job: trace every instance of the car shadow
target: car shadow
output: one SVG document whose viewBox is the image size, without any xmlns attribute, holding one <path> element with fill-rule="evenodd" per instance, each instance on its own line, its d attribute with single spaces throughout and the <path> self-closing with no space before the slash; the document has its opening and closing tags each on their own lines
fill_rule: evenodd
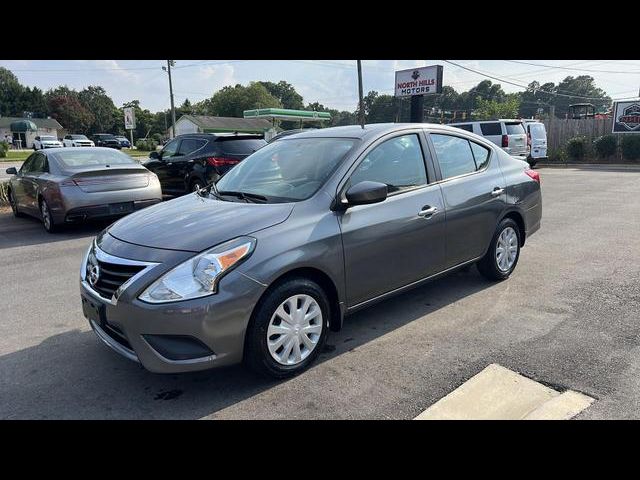
<svg viewBox="0 0 640 480">
<path fill-rule="evenodd" d="M 44 228 L 41 221 L 35 217 L 27 216 L 19 218 L 14 217 L 9 209 L 4 209 L 0 214 L 0 250 L 15 247 L 43 244 L 93 236 L 97 235 L 101 231 L 115 220 L 99 220 L 67 225 L 63 226 L 59 232 L 53 233 L 47 233 Z"/>
<path fill-rule="evenodd" d="M 76 329 L 48 337 L 36 345 L 0 357 L 0 377 L 4 386 L 0 390 L 0 418 L 33 419 L 47 418 L 52 419 L 198 419 L 215 413 L 285 382 L 260 377 L 240 366 L 176 375 L 163 375 L 150 373 L 137 364 L 121 357 L 100 343 L 92 331 Z M 494 283 L 484 280 L 474 268 L 466 271 L 460 271 L 361 311 L 347 318 L 343 330 L 329 335 L 327 343 L 313 369 L 322 369 L 322 364 L 368 343 L 452 303 L 490 287 Z"/>
</svg>

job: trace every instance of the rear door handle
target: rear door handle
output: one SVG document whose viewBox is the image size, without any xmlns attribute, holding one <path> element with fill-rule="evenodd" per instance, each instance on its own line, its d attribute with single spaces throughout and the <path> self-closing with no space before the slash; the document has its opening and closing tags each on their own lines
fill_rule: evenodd
<svg viewBox="0 0 640 480">
<path fill-rule="evenodd" d="M 418 214 L 418 216 L 422 217 L 427 219 L 432 217 L 438 211 L 437 207 L 433 206 L 433 207 L 426 205 Z"/>
<path fill-rule="evenodd" d="M 492 196 L 498 196 L 504 193 L 504 188 L 495 187 L 493 191 L 491 193 Z"/>
</svg>

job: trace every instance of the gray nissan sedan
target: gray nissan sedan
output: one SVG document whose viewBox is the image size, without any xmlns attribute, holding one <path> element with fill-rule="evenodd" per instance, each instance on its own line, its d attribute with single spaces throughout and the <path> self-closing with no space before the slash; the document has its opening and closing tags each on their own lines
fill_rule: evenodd
<svg viewBox="0 0 640 480">
<path fill-rule="evenodd" d="M 162 201 L 162 192 L 158 177 L 130 157 L 113 149 L 98 147 L 86 147 L 81 149 L 69 147 L 37 151 L 29 156 L 18 171 L 13 167 L 5 171 L 14 176 L 9 180 L 8 198 L 15 217 L 27 214 L 41 219 L 46 230 L 52 234 L 62 225 L 88 219 L 121 216 Z"/>
<path fill-rule="evenodd" d="M 112 224 L 93 241 L 82 262 L 80 283 L 83 310 L 97 336 L 112 349 L 154 372 L 169 373 L 199 370 L 244 362 L 256 371 L 282 378 L 303 371 L 319 354 L 330 330 L 339 330 L 348 314 L 474 262 L 482 274 L 492 280 L 504 280 L 514 271 L 526 239 L 540 227 L 542 206 L 539 174 L 483 137 L 455 128 L 430 124 L 375 124 L 321 129 L 295 134 L 263 147 L 228 172 L 220 180 L 195 193 L 136 212 Z"/>
</svg>

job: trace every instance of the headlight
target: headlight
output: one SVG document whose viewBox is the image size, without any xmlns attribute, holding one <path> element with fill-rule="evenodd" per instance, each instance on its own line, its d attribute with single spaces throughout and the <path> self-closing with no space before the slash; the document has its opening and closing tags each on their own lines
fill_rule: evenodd
<svg viewBox="0 0 640 480">
<path fill-rule="evenodd" d="M 216 293 L 218 283 L 224 275 L 248 258 L 255 248 L 256 240 L 251 237 L 240 237 L 224 243 L 204 252 L 182 263 L 165 274 L 148 287 L 139 297 L 140 300 L 150 303 L 164 303 L 204 297 Z"/>
</svg>

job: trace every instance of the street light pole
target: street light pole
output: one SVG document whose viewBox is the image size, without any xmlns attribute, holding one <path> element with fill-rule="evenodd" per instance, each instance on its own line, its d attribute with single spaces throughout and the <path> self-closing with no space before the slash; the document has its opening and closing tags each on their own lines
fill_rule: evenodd
<svg viewBox="0 0 640 480">
<path fill-rule="evenodd" d="M 364 130 L 365 121 L 365 117 L 363 97 L 362 73 L 361 60 L 357 60 L 358 77 L 359 95 L 359 100 L 360 120 L 361 126 Z"/>
<path fill-rule="evenodd" d="M 175 117 L 174 98 L 172 86 L 171 67 L 175 65 L 175 60 L 167 60 L 167 67 L 162 67 L 168 74 L 169 81 L 170 97 L 171 106 L 172 124 L 172 137 L 175 138 L 175 125 L 176 121 Z"/>
</svg>

